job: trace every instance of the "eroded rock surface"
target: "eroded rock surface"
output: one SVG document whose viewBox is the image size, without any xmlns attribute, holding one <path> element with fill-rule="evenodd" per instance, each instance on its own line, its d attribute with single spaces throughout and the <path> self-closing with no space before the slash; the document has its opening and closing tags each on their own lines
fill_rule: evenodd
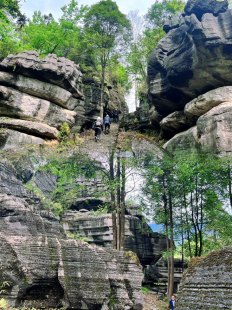
<svg viewBox="0 0 232 310">
<path fill-rule="evenodd" d="M 220 251 L 211 253 L 207 257 L 199 258 L 192 262 L 187 271 L 183 276 L 178 295 L 178 299 L 176 307 L 177 310 L 194 310 L 205 309 L 203 310 L 212 309 L 231 309 L 232 301 L 232 269 L 231 265 L 232 255 L 232 248 L 227 248 Z"/>
<path fill-rule="evenodd" d="M 139 217 L 131 215 L 126 215 L 125 226 L 125 251 L 132 251 L 137 254 L 141 264 L 144 266 L 154 263 L 162 256 L 162 252 L 166 250 L 166 239 L 164 235 L 152 232 L 151 228 Z M 63 227 L 67 232 L 76 233 L 82 237 L 87 239 L 89 244 L 95 244 L 104 247 L 112 247 L 113 239 L 113 235 L 112 218 L 111 214 L 96 215 L 80 210 L 83 212 L 68 212 L 62 217 Z"/>
<path fill-rule="evenodd" d="M 209 152 L 223 155 L 227 155 L 232 154 L 232 129 L 231 125 L 232 111 L 232 101 L 230 102 L 224 102 L 215 107 L 211 109 L 206 113 L 199 117 L 197 121 L 195 126 L 187 130 L 176 135 L 165 144 L 164 146 L 168 151 L 172 152 L 191 149 L 194 150 L 200 150 L 205 152 Z M 215 96 L 215 100 L 211 101 L 213 105 L 217 101 Z"/>
<path fill-rule="evenodd" d="M 62 227 L 57 219 L 51 212 L 44 210 L 40 200 L 25 190 L 24 186 L 15 176 L 14 168 L 3 161 L 0 165 L 0 268 L 0 282 L 7 281 L 9 285 L 1 295 L 9 301 L 11 305 L 16 307 L 55 308 L 62 306 L 69 309 L 110 309 L 113 303 L 115 309 L 121 310 L 128 309 L 142 309 L 142 301 L 140 291 L 142 276 L 141 268 L 138 263 L 122 253 L 89 245 L 80 241 L 67 239 Z"/>
<path fill-rule="evenodd" d="M 49 55 L 41 59 L 37 52 L 30 51 L 8 56 L 0 63 L 0 115 L 8 119 L 1 118 L 0 126 L 6 128 L 4 132 L 1 132 L 1 149 L 21 146 L 25 144 L 43 144 L 46 140 L 58 138 L 61 125 L 66 122 L 71 127 L 77 124 L 83 124 L 85 111 L 84 109 L 83 96 L 81 91 L 82 83 L 82 74 L 77 65 L 67 59 L 53 55 Z M 19 135 L 18 142 L 15 138 Z"/>
<path fill-rule="evenodd" d="M 80 70 L 78 65 L 74 64 L 74 62 L 67 59 L 63 57 L 59 57 L 54 54 L 50 54 L 45 57 L 41 59 L 38 53 L 34 51 L 27 51 L 14 55 L 10 55 L 5 58 L 0 64 L 0 68 L 4 71 L 8 71 L 13 72 L 34 78 L 54 84 L 59 86 L 71 92 L 75 97 L 80 98 L 84 98 L 80 90 L 82 78 L 82 74 Z"/>
<path fill-rule="evenodd" d="M 160 42 L 150 58 L 148 66 L 149 90 L 151 102 L 156 108 L 159 113 L 165 116 L 175 111 L 181 111 L 188 102 L 207 91 L 223 86 L 231 85 L 232 81 L 231 71 L 232 61 L 231 55 L 232 45 L 232 19 L 231 10 L 228 10 L 228 5 L 227 1 L 206 0 L 206 1 L 189 0 L 186 6 L 185 11 L 179 18 L 178 23 L 174 26 L 166 27 L 168 33 Z"/>
</svg>

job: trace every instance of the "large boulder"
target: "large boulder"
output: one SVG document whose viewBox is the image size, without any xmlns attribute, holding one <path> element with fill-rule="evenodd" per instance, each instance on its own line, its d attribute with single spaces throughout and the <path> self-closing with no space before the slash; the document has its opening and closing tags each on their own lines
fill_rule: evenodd
<svg viewBox="0 0 232 310">
<path fill-rule="evenodd" d="M 184 112 L 185 111 L 177 111 L 170 114 L 161 120 L 163 121 L 160 122 L 160 126 L 164 134 L 170 134 L 177 133 L 183 131 L 187 129 L 192 126 L 192 121 L 188 118 Z"/>
<path fill-rule="evenodd" d="M 202 150 L 208 152 L 215 152 L 213 153 L 228 155 L 232 153 L 232 125 L 231 121 L 232 117 L 232 102 L 225 102 L 214 108 L 207 113 L 199 118 L 197 122 L 197 127 L 198 135 L 201 147 Z"/>
<path fill-rule="evenodd" d="M 12 119 L 0 117 L 0 124 L 1 128 L 7 127 L 7 128 L 19 131 L 20 132 L 24 132 L 30 134 L 34 136 L 51 139 L 57 139 L 58 135 L 58 130 L 46 124 L 42 123 L 29 121 L 16 119 Z"/>
<path fill-rule="evenodd" d="M 12 72 L 26 76 L 38 79 L 39 80 L 46 81 L 49 83 L 57 85 L 71 92 L 75 97 L 79 98 L 83 98 L 83 95 L 80 90 L 81 87 L 82 75 L 78 65 L 71 61 L 63 57 L 59 57 L 54 54 L 50 54 L 43 58 L 40 58 L 38 53 L 35 51 L 29 51 L 7 56 L 0 64 L 0 70 Z"/>
<path fill-rule="evenodd" d="M 197 126 L 195 126 L 183 132 L 177 134 L 171 139 L 167 142 L 165 143 L 163 147 L 171 153 L 182 151 L 190 150 L 195 151 L 195 150 L 199 150 L 200 146 L 198 137 L 197 132 Z"/>
<path fill-rule="evenodd" d="M 26 144 L 42 144 L 49 139 L 58 139 L 59 135 L 59 131 L 63 123 L 67 123 L 71 127 L 85 123 L 84 97 L 81 91 L 82 83 L 82 74 L 79 69 L 79 66 L 67 59 L 53 55 L 49 55 L 44 58 L 40 58 L 37 52 L 31 51 L 7 56 L 0 64 L 0 105 L 1 127 L 5 128 L 1 133 L 1 149 L 14 148 L 20 147 Z M 7 120 L 3 119 L 7 116 Z"/>
<path fill-rule="evenodd" d="M 231 55 L 232 45 L 231 39 L 232 35 L 232 18 L 231 11 L 227 9 L 228 5 L 227 1 L 205 0 L 206 1 L 188 0 L 185 11 L 179 19 L 178 25 L 166 27 L 168 34 L 161 40 L 151 56 L 148 66 L 149 92 L 152 106 L 154 105 L 159 113 L 165 116 L 175 111 L 180 111 L 184 109 L 185 104 L 200 95 L 210 90 L 223 86 L 231 85 L 232 81 L 231 69 L 232 65 L 232 59 Z"/>
<path fill-rule="evenodd" d="M 224 86 L 226 87 L 221 87 L 210 91 L 194 99 L 185 105 L 184 112 L 184 113 L 188 119 L 196 120 L 202 115 L 206 113 L 211 109 L 219 105 L 224 102 L 231 102 L 232 100 L 232 87 L 230 86 Z"/>
<path fill-rule="evenodd" d="M 197 310 L 202 309 L 206 310 L 211 309 L 231 309 L 232 291 L 232 267 L 231 263 L 232 257 L 232 248 L 227 248 L 220 251 L 211 253 L 207 257 L 197 258 L 190 264 L 188 270 L 184 275 L 179 289 L 176 310 Z"/>
<path fill-rule="evenodd" d="M 232 101 L 228 102 L 224 102 L 213 108 L 206 113 L 199 117 L 197 121 L 196 126 L 189 129 L 176 135 L 165 144 L 164 148 L 171 152 L 176 152 L 186 150 L 201 150 L 201 151 L 224 155 L 228 155 L 232 153 L 232 128 L 231 124 L 232 112 Z"/>
<path fill-rule="evenodd" d="M 44 209 L 39 199 L 26 191 L 22 183 L 16 178 L 14 168 L 8 165 L 5 161 L 1 161 L 0 166 L 0 274 L 0 283 L 8 283 L 0 293 L 0 296 L 6 299 L 15 308 L 57 308 L 62 307 L 66 309 L 108 309 L 114 305 L 114 309 L 122 310 L 127 309 L 142 309 L 142 300 L 140 292 L 140 287 L 143 275 L 139 263 L 130 255 L 108 249 L 99 248 L 77 240 L 67 239 L 59 220 L 50 212 Z"/>
</svg>

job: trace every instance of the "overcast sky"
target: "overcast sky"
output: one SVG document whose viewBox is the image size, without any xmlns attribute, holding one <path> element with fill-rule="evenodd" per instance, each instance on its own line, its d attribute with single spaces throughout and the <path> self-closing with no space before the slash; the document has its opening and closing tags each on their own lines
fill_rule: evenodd
<svg viewBox="0 0 232 310">
<path fill-rule="evenodd" d="M 21 11 L 26 14 L 27 17 L 31 17 L 34 11 L 40 11 L 44 14 L 52 13 L 55 18 L 59 18 L 61 14 L 60 8 L 65 5 L 71 2 L 68 0 L 24 0 L 21 7 Z M 118 4 L 120 10 L 125 14 L 132 10 L 138 10 L 141 14 L 145 14 L 146 13 L 148 8 L 156 1 L 153 0 L 118 0 L 114 1 Z M 78 0 L 78 4 L 90 5 L 100 1 L 92 0 Z"/>
</svg>

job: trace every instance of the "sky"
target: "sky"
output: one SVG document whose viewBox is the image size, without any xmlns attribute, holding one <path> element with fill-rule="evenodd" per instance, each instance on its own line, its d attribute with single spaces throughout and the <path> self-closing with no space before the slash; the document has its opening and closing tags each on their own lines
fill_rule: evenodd
<svg viewBox="0 0 232 310">
<path fill-rule="evenodd" d="M 52 14 L 55 18 L 59 18 L 61 14 L 60 8 L 65 5 L 69 4 L 71 0 L 23 0 L 22 3 L 21 7 L 21 11 L 26 14 L 27 17 L 31 17 L 34 11 L 40 11 L 44 14 L 52 13 Z M 142 15 L 146 13 L 148 8 L 154 3 L 154 0 L 114 0 L 118 5 L 121 12 L 125 13 L 126 14 L 130 11 L 138 10 L 140 13 Z M 79 5 L 83 4 L 84 5 L 91 5 L 100 1 L 92 0 L 81 0 L 77 1 Z"/>
</svg>

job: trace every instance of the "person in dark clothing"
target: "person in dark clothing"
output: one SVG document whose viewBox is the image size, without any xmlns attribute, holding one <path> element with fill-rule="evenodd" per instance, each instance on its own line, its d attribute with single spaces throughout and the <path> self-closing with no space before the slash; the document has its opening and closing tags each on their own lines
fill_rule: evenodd
<svg viewBox="0 0 232 310">
<path fill-rule="evenodd" d="M 102 129 L 103 131 L 103 126 L 102 121 L 100 117 L 98 117 L 94 123 L 93 126 L 93 128 L 95 132 L 95 141 L 96 141 L 100 140 Z"/>
<path fill-rule="evenodd" d="M 113 110 L 113 119 L 115 123 L 118 123 L 119 119 L 119 111 L 117 110 Z"/>
<path fill-rule="evenodd" d="M 169 308 L 170 310 L 174 310 L 175 308 L 175 295 L 172 295 L 171 300 L 169 302 Z"/>
<path fill-rule="evenodd" d="M 105 133 L 109 133 L 111 121 L 110 116 L 108 114 L 104 117 L 103 124 L 104 122 Z"/>
</svg>

